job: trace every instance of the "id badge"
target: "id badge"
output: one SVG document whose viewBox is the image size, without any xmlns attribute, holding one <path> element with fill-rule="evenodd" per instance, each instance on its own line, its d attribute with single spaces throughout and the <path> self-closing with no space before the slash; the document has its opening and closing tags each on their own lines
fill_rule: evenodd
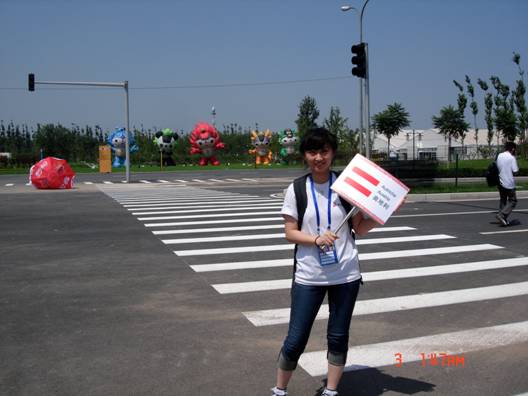
<svg viewBox="0 0 528 396">
<path fill-rule="evenodd" d="M 326 247 L 323 251 L 322 249 L 318 249 L 319 255 L 319 260 L 321 265 L 323 266 L 335 264 L 338 262 L 336 252 L 333 246 L 329 247 Z"/>
</svg>

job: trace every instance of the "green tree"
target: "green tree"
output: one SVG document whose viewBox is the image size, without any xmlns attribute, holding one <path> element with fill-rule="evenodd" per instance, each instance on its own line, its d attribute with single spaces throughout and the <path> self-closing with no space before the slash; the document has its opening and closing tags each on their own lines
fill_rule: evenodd
<svg viewBox="0 0 528 396">
<path fill-rule="evenodd" d="M 315 99 L 309 96 L 305 96 L 299 105 L 299 111 L 298 116 L 296 121 L 297 129 L 298 133 L 301 138 L 310 128 L 317 127 L 316 121 L 319 116 L 319 111 Z"/>
<path fill-rule="evenodd" d="M 45 124 L 35 133 L 35 143 L 38 149 L 42 149 L 45 156 L 53 156 L 65 159 L 69 162 L 72 158 L 73 135 L 72 132 L 60 124 L 56 125 L 52 124 Z"/>
<path fill-rule="evenodd" d="M 503 84 L 497 76 L 491 76 L 490 79 L 496 91 L 496 95 L 494 98 L 495 109 L 494 107 L 495 116 L 494 120 L 496 129 L 501 132 L 504 138 L 511 141 L 515 140 L 518 134 L 518 127 L 517 118 L 514 111 L 514 99 L 512 95 L 510 98 L 510 89 L 508 85 Z M 499 141 L 497 141 L 497 145 L 499 146 Z M 498 135 L 496 139 L 500 139 Z"/>
<path fill-rule="evenodd" d="M 485 111 L 485 119 L 487 127 L 487 135 L 488 151 L 488 155 L 490 156 L 492 155 L 491 150 L 491 144 L 493 140 L 494 134 L 493 108 L 493 96 L 491 93 L 487 92 L 489 88 L 488 84 L 484 81 L 479 78 L 477 81 L 478 84 L 483 91 L 486 92 L 484 101 Z"/>
<path fill-rule="evenodd" d="M 526 87 L 524 81 L 524 71 L 520 65 L 520 54 L 514 52 L 513 61 L 518 67 L 520 78 L 516 81 L 516 85 L 515 89 L 513 93 L 515 106 L 518 113 L 519 128 L 521 133 L 521 137 L 522 141 L 526 141 L 527 137 L 528 117 L 528 110 L 526 104 L 525 96 L 526 92 Z"/>
<path fill-rule="evenodd" d="M 342 116 L 338 107 L 331 106 L 329 116 L 323 122 L 324 127 L 337 137 L 339 138 L 348 132 L 347 123 L 348 119 Z"/>
<path fill-rule="evenodd" d="M 372 118 L 372 127 L 385 136 L 388 139 L 387 154 L 388 159 L 390 152 L 390 140 L 392 136 L 397 136 L 400 130 L 410 125 L 409 114 L 401 104 L 396 102 L 390 105 L 388 105 L 386 109 L 376 114 Z"/>
<path fill-rule="evenodd" d="M 453 80 L 453 81 L 455 85 L 459 90 L 457 101 L 458 109 L 461 114 L 462 118 L 465 119 L 465 109 L 467 105 L 467 99 L 463 92 L 464 92 L 464 89 L 462 85 L 455 80 Z M 461 140 L 462 144 L 462 147 L 464 147 L 464 142 L 466 135 L 466 131 L 463 131 L 459 136 Z"/>
<path fill-rule="evenodd" d="M 469 126 L 462 116 L 459 110 L 450 105 L 441 109 L 439 116 L 434 116 L 432 117 L 435 128 L 438 128 L 440 133 L 448 139 L 448 159 L 451 163 L 451 139 L 457 138 L 469 128 Z"/>
<path fill-rule="evenodd" d="M 347 126 L 348 118 L 342 116 L 339 107 L 332 107 L 330 109 L 330 113 L 323 123 L 324 127 L 326 128 L 337 137 L 338 143 L 338 153 L 340 158 L 346 161 L 350 160 L 355 153 L 357 153 L 358 139 L 358 134 L 354 132 Z"/>
<path fill-rule="evenodd" d="M 475 133 L 474 135 L 477 148 L 477 153 L 478 151 L 478 135 L 479 129 L 477 125 L 478 104 L 475 100 L 475 92 L 473 84 L 472 85 L 471 80 L 467 74 L 465 77 L 467 91 L 469 95 L 471 98 L 470 107 L 473 117 Z"/>
</svg>

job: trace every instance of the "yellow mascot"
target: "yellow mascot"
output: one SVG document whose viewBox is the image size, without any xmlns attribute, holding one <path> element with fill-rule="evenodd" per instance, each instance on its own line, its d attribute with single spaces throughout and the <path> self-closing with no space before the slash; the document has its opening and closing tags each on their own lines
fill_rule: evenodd
<svg viewBox="0 0 528 396">
<path fill-rule="evenodd" d="M 272 158 L 272 153 L 270 149 L 272 133 L 269 129 L 265 129 L 267 130 L 263 132 L 251 131 L 251 142 L 254 148 L 254 149 L 249 150 L 249 154 L 252 154 L 256 156 L 255 163 L 257 165 L 263 164 L 268 166 Z"/>
</svg>

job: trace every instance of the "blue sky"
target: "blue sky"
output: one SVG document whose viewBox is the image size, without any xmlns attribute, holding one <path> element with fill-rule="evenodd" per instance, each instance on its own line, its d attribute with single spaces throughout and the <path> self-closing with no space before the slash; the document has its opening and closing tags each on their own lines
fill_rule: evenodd
<svg viewBox="0 0 528 396">
<path fill-rule="evenodd" d="M 52 88 L 39 85 L 34 93 L 27 92 L 27 73 L 34 72 L 38 81 L 130 81 L 130 125 L 189 130 L 200 120 L 211 121 L 211 107 L 215 105 L 217 125 L 236 123 L 240 125 L 277 130 L 295 126 L 299 102 L 308 94 L 315 98 L 320 111 L 319 123 L 323 121 L 332 106 L 338 106 L 352 128 L 358 126 L 358 80 L 351 76 L 350 46 L 359 41 L 358 18 L 354 11 L 342 12 L 340 6 L 348 3 L 360 8 L 364 1 L 304 0 L 226 0 L 222 1 L 102 0 L 0 0 L 0 119 L 21 124 L 54 123 L 100 126 L 108 130 L 124 124 L 124 92 L 119 89 Z M 528 70 L 528 0 L 369 0 L 363 20 L 365 41 L 369 43 L 370 65 L 371 116 L 397 100 L 410 112 L 413 128 L 430 128 L 432 118 L 443 106 L 456 103 L 457 91 L 451 80 L 463 82 L 465 74 L 486 79 L 495 74 L 511 86 L 518 77 L 516 66 L 511 60 L 513 51 L 519 51 L 524 68 Z M 238 87 L 144 89 L 156 87 L 172 87 L 320 79 L 342 77 L 334 80 Z M 481 109 L 482 92 L 476 89 Z"/>
</svg>

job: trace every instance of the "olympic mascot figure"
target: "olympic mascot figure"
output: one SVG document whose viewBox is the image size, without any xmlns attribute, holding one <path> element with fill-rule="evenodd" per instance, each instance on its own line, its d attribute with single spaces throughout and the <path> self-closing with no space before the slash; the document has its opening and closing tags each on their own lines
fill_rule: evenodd
<svg viewBox="0 0 528 396">
<path fill-rule="evenodd" d="M 191 133 L 189 139 L 191 146 L 190 154 L 200 154 L 199 165 L 201 166 L 205 166 L 209 163 L 215 166 L 220 165 L 220 161 L 215 156 L 216 150 L 222 149 L 225 147 L 221 140 L 220 136 L 214 126 L 204 122 L 198 122 Z"/>
<path fill-rule="evenodd" d="M 253 145 L 254 149 L 249 150 L 249 154 L 255 155 L 255 164 L 258 165 L 262 164 L 268 166 L 272 158 L 272 153 L 270 149 L 271 140 L 272 136 L 272 132 L 268 129 L 263 132 L 251 131 L 251 144 Z"/>
<path fill-rule="evenodd" d="M 174 166 L 175 163 L 172 157 L 174 147 L 178 138 L 178 134 L 174 132 L 169 128 L 166 128 L 161 131 L 159 131 L 155 134 L 154 141 L 158 148 L 161 154 L 161 160 L 163 166 Z"/>
<path fill-rule="evenodd" d="M 126 132 L 125 128 L 118 128 L 108 136 L 107 142 L 111 147 L 111 149 L 114 153 L 114 160 L 112 166 L 115 168 L 125 166 L 126 158 L 126 145 L 125 140 L 126 136 Z M 128 133 L 129 145 L 129 149 L 130 153 L 138 151 L 138 147 L 135 142 L 134 136 L 130 133 Z"/>
<path fill-rule="evenodd" d="M 281 146 L 280 155 L 281 163 L 287 165 L 296 157 L 297 151 L 296 144 L 297 146 L 298 138 L 297 133 L 293 130 L 289 128 L 279 132 L 279 142 Z"/>
</svg>

